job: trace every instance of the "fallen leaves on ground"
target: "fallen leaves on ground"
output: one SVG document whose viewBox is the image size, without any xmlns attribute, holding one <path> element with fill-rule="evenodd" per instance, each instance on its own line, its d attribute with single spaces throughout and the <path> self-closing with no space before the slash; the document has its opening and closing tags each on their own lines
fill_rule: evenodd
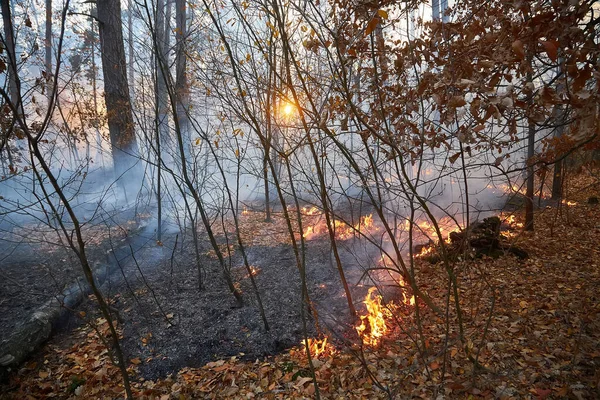
<svg viewBox="0 0 600 400">
<path fill-rule="evenodd" d="M 464 332 L 460 333 L 454 307 L 449 308 L 449 323 L 420 304 L 420 336 L 414 310 L 399 308 L 390 334 L 375 348 L 361 348 L 358 344 L 332 347 L 312 360 L 318 388 L 323 398 L 342 399 L 410 398 L 531 399 L 591 399 L 600 397 L 600 207 L 586 202 L 588 196 L 599 196 L 599 185 L 585 176 L 572 179 L 569 201 L 536 213 L 535 232 L 522 232 L 514 236 L 514 244 L 529 251 L 529 259 L 522 261 L 511 256 L 458 263 L 454 266 L 458 281 Z M 209 363 L 198 369 L 186 368 L 163 380 L 147 381 L 136 375 L 137 365 L 154 361 L 133 358 L 128 361 L 136 397 L 150 399 L 290 399 L 313 398 L 316 390 L 303 348 L 296 348 L 277 356 L 251 362 L 234 357 Z M 106 321 L 97 320 L 97 330 L 82 327 L 73 334 L 74 345 L 51 344 L 45 347 L 38 361 L 24 365 L 0 391 L 4 399 L 81 398 L 116 398 L 125 396 L 118 370 L 111 362 L 103 340 L 107 340 Z M 448 284 L 444 270 L 440 265 L 432 267 L 423 262 L 417 265 L 417 279 L 422 288 L 443 307 L 443 298 L 454 304 L 453 294 L 447 295 Z"/>
</svg>

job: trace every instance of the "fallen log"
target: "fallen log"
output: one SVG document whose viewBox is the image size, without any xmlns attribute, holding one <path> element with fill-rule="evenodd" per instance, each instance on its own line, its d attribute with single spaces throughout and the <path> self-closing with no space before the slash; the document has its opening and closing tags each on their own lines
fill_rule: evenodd
<svg viewBox="0 0 600 400">
<path fill-rule="evenodd" d="M 476 221 L 470 226 L 468 231 L 452 232 L 449 235 L 449 243 L 446 248 L 446 253 L 450 260 L 456 260 L 461 257 L 466 256 L 472 258 L 479 258 L 485 255 L 493 258 L 497 258 L 507 253 L 512 254 L 521 259 L 525 259 L 529 257 L 526 251 L 506 242 L 506 238 L 501 235 L 501 229 L 502 223 L 499 217 L 490 217 L 480 221 Z M 436 263 L 442 260 L 438 252 L 433 252 L 422 258 L 432 263 Z M 422 246 L 419 250 L 419 253 L 423 250 Z M 427 247 L 435 245 L 424 245 Z"/>
<path fill-rule="evenodd" d="M 11 372 L 15 370 L 32 353 L 41 347 L 50 337 L 55 330 L 86 297 L 93 293 L 84 277 L 79 277 L 72 285 L 42 305 L 25 320 L 21 322 L 12 334 L 0 343 L 0 382 L 5 381 Z M 96 262 L 93 269 L 93 275 L 97 287 L 101 287 L 112 273 L 118 268 L 123 260 L 128 257 L 131 252 L 136 250 L 142 244 L 138 243 L 133 248 L 129 246 L 133 235 L 139 233 L 144 227 L 139 225 L 136 229 L 129 231 L 129 235 L 120 241 L 124 244 L 107 252 L 105 263 Z"/>
<path fill-rule="evenodd" d="M 49 339 L 54 329 L 68 316 L 72 309 L 81 303 L 91 292 L 91 286 L 80 276 L 70 287 L 38 308 L 29 318 L 19 324 L 16 330 L 9 337 L 0 343 L 0 381 L 5 380 L 10 372 L 20 365 L 27 357 Z M 111 269 L 109 265 L 98 263 L 94 269 L 94 276 L 97 285 L 101 285 L 106 281 Z"/>
</svg>

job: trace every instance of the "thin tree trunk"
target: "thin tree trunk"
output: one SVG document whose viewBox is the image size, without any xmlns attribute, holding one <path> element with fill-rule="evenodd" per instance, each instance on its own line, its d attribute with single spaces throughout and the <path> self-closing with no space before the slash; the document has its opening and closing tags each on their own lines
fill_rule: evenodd
<svg viewBox="0 0 600 400">
<path fill-rule="evenodd" d="M 158 106 L 158 113 L 157 115 L 160 138 L 164 149 L 169 147 L 168 135 L 169 133 L 168 120 L 168 99 L 166 86 L 167 82 L 165 74 L 167 74 L 169 62 L 168 57 L 168 49 L 165 43 L 166 32 L 165 27 L 165 4 L 164 0 L 157 0 L 156 11 L 155 33 L 157 42 L 156 67 L 157 71 L 156 76 L 156 99 Z"/>
<path fill-rule="evenodd" d="M 559 200 L 562 196 L 562 185 L 563 161 L 565 160 L 559 159 L 554 165 L 553 177 L 552 186 L 552 191 L 551 198 L 554 200 Z M 557 106 L 556 111 L 555 119 L 557 126 L 554 132 L 554 138 L 560 138 L 564 131 L 564 111 L 561 106 Z"/>
<path fill-rule="evenodd" d="M 49 100 L 52 95 L 51 87 L 52 65 L 52 0 L 46 0 L 46 10 L 45 33 L 45 62 L 46 84 L 46 93 Z"/>
<path fill-rule="evenodd" d="M 133 98 L 135 91 L 134 71 L 133 64 L 134 45 L 133 44 L 133 6 L 134 2 L 133 0 L 129 0 L 128 5 L 128 52 L 129 60 L 128 58 L 129 68 L 128 72 L 129 76 L 130 94 L 131 98 Z"/>
<path fill-rule="evenodd" d="M 534 205 L 533 201 L 534 197 L 534 170 L 533 159 L 535 148 L 535 135 L 536 131 L 535 122 L 528 116 L 528 132 L 527 139 L 528 137 L 526 168 L 527 175 L 526 180 L 526 198 L 525 221 L 525 230 L 530 231 L 534 231 L 534 215 L 533 211 Z M 527 82 L 532 82 L 532 76 L 531 72 L 528 72 L 527 77 Z M 533 100 L 530 95 L 528 101 L 529 105 L 532 106 Z M 532 59 L 528 57 L 530 65 Z"/>
<path fill-rule="evenodd" d="M 187 5 L 186 0 L 175 0 L 176 14 L 176 77 L 175 88 L 177 104 L 177 112 L 181 131 L 184 141 L 186 155 L 189 155 L 190 144 L 189 141 L 189 121 L 187 113 L 189 106 L 189 99 L 187 77 L 186 69 L 187 67 L 187 59 L 185 42 L 187 39 Z"/>
<path fill-rule="evenodd" d="M 114 168 L 117 179 L 131 167 L 135 160 L 131 155 L 138 155 L 137 143 L 135 137 L 131 103 L 129 95 L 129 88 L 127 78 L 127 71 L 122 28 L 120 0 L 98 0 L 97 3 L 105 94 L 106 111 L 113 155 Z"/>
<path fill-rule="evenodd" d="M 4 29 L 4 42 L 3 44 L 6 49 L 7 60 L 8 62 L 8 92 L 11 101 L 17 110 L 22 114 L 22 104 L 19 103 L 20 99 L 20 92 L 19 83 L 17 77 L 17 62 L 14 39 L 14 32 L 13 28 L 10 1 L 2 0 L 1 2 L 1 7 Z"/>
</svg>

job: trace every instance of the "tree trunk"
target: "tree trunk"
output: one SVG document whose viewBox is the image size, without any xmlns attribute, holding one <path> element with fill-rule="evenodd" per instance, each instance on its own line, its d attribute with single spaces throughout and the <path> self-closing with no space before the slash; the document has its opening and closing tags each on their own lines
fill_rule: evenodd
<svg viewBox="0 0 600 400">
<path fill-rule="evenodd" d="M 135 84 L 134 76 L 133 59 L 134 48 L 133 41 L 133 6 L 134 2 L 133 0 L 129 0 L 128 5 L 128 20 L 127 18 L 128 26 L 128 57 L 129 55 L 128 64 L 129 69 L 128 71 L 129 75 L 130 95 L 133 100 L 133 96 L 134 98 Z"/>
<path fill-rule="evenodd" d="M 526 199 L 525 222 L 525 230 L 530 231 L 534 231 L 533 199 L 534 195 L 534 166 L 532 162 L 532 159 L 534 155 L 535 141 L 535 123 L 530 120 L 528 126 L 527 164 L 526 169 L 527 173 L 526 184 Z"/>
<path fill-rule="evenodd" d="M 52 95 L 51 87 L 52 65 L 52 0 L 46 0 L 46 10 L 45 33 L 45 62 L 46 84 L 46 93 L 49 101 Z"/>
<path fill-rule="evenodd" d="M 168 135 L 169 131 L 168 126 L 168 105 L 167 78 L 169 62 L 168 57 L 168 48 L 165 43 L 165 38 L 167 33 L 165 27 L 165 4 L 164 0 L 157 0 L 155 23 L 156 46 L 158 50 L 156 56 L 156 96 L 158 108 L 158 115 L 157 115 L 160 139 L 163 148 L 168 148 Z"/>
<path fill-rule="evenodd" d="M 122 27 L 120 0 L 97 0 L 97 6 L 105 92 L 105 99 L 115 174 L 117 178 L 124 174 L 135 162 L 135 156 L 138 152 L 134 128 L 129 90 Z"/>
<path fill-rule="evenodd" d="M 11 11 L 9 1 L 3 0 L 1 2 L 1 7 L 4 29 L 4 41 L 3 45 L 6 50 L 7 57 L 8 81 L 8 92 L 11 101 L 18 112 L 22 113 L 22 105 L 20 104 L 19 85 L 17 74 L 17 61 L 15 49 L 14 36 Z"/>
<path fill-rule="evenodd" d="M 187 113 L 189 106 L 189 99 L 187 77 L 186 68 L 187 62 L 186 47 L 185 42 L 187 39 L 187 21 L 186 0 L 175 0 L 176 14 L 176 77 L 175 88 L 177 100 L 177 117 L 179 121 L 179 125 L 185 145 L 186 155 L 189 154 L 190 143 L 189 132 L 189 122 Z"/>
<path fill-rule="evenodd" d="M 555 162 L 554 167 L 551 198 L 554 200 L 559 200 L 562 196 L 562 190 L 563 160 L 561 159 Z M 554 138 L 560 138 L 564 131 L 564 109 L 560 106 L 556 106 L 555 111 L 555 122 L 557 125 L 554 131 Z M 561 155 L 557 155 L 559 159 Z"/>
</svg>

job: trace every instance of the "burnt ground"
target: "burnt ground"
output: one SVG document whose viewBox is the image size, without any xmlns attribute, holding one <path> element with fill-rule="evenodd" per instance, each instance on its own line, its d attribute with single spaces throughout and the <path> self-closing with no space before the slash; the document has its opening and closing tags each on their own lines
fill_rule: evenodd
<svg viewBox="0 0 600 400">
<path fill-rule="evenodd" d="M 176 251 L 172 262 L 169 248 L 174 238 L 170 238 L 163 245 L 145 249 L 136 257 L 140 270 L 133 265 L 125 267 L 130 270 L 127 281 L 116 279 L 108 290 L 113 300 L 113 306 L 120 310 L 123 322 L 124 334 L 123 346 L 130 359 L 138 358 L 143 362 L 138 366 L 142 376 L 151 379 L 176 371 L 185 366 L 196 367 L 210 361 L 231 356 L 253 359 L 275 354 L 301 343 L 303 332 L 300 306 L 301 282 L 291 245 L 282 244 L 271 246 L 257 245 L 247 248 L 248 263 L 258 271 L 255 278 L 270 329 L 266 331 L 261 318 L 256 295 L 240 255 L 234 256 L 231 265 L 232 276 L 240 285 L 244 298 L 244 305 L 240 308 L 226 286 L 218 261 L 206 254 L 210 251 L 209 243 L 203 242 L 201 263 L 204 281 L 204 290 L 198 290 L 198 276 L 191 244 L 184 245 L 184 250 Z M 337 270 L 330 260 L 330 249 L 325 240 L 310 241 L 307 250 L 307 281 L 310 297 L 318 311 L 320 326 L 324 329 L 333 329 L 341 333 L 353 333 L 346 300 L 342 292 Z M 349 254 L 343 254 L 347 268 L 358 272 L 349 274 L 349 281 L 356 284 L 360 278 L 359 267 Z M 360 285 L 352 285 L 356 304 L 360 304 L 368 289 Z M 318 335 L 313 318 L 307 320 L 309 335 Z M 163 260 L 153 264 L 153 260 L 161 256 Z"/>
<path fill-rule="evenodd" d="M 303 335 L 300 307 L 300 279 L 291 245 L 283 243 L 268 245 L 268 237 L 247 248 L 248 262 L 258 271 L 255 278 L 271 330 L 266 331 L 259 313 L 256 296 L 238 250 L 228 264 L 235 282 L 239 283 L 244 296 L 244 305 L 239 308 L 227 288 L 220 265 L 210 253 L 210 244 L 201 233 L 200 263 L 204 289 L 198 290 L 198 272 L 191 240 L 175 233 L 165 236 L 162 243 L 156 243 L 152 229 L 139 231 L 125 240 L 117 234 L 120 230 L 112 230 L 111 237 L 99 234 L 94 237 L 89 255 L 92 262 L 104 262 L 112 246 L 117 252 L 118 266 L 102 288 L 122 321 L 123 337 L 122 345 L 128 359 L 139 361 L 140 375 L 147 379 L 162 377 L 185 366 L 199 366 L 209 361 L 235 355 L 253 359 L 277 353 L 300 343 Z M 3 255 L 0 285 L 0 340 L 6 338 L 18 323 L 51 297 L 57 295 L 80 274 L 80 266 L 70 250 L 42 241 L 22 240 L 18 246 L 5 240 L 0 245 Z M 339 334 L 353 335 L 352 322 L 327 240 L 318 239 L 307 242 L 307 282 L 311 299 L 317 309 L 321 328 L 334 330 Z M 360 249 L 358 240 L 350 239 L 342 242 L 341 254 L 355 304 L 360 307 L 368 289 L 359 283 L 364 271 L 380 255 L 366 249 Z M 84 302 L 59 328 L 59 340 L 68 340 L 68 332 L 79 324 L 93 322 L 100 316 L 92 299 Z M 308 319 L 308 330 L 311 335 L 318 335 L 313 318 Z M 285 232 L 285 226 L 274 226 L 277 231 Z"/>
</svg>

